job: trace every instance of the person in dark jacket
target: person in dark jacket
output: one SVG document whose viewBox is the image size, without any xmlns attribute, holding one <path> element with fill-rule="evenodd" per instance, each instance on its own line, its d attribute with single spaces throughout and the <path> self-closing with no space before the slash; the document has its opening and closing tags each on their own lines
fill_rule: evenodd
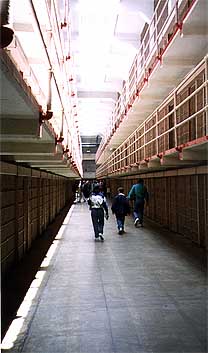
<svg viewBox="0 0 208 353">
<path fill-rule="evenodd" d="M 82 190 L 84 201 L 84 202 L 89 198 L 91 191 L 91 185 L 88 179 L 83 185 Z"/>
<path fill-rule="evenodd" d="M 117 223 L 118 230 L 118 234 L 122 235 L 124 232 L 125 215 L 130 214 L 130 208 L 128 200 L 124 194 L 124 189 L 121 187 L 119 187 L 118 190 L 118 195 L 114 197 L 111 209 L 113 214 L 115 214 Z"/>
<path fill-rule="evenodd" d="M 128 198 L 133 200 L 135 201 L 134 208 L 134 213 L 133 211 L 134 219 L 134 223 L 135 227 L 137 227 L 139 223 L 142 227 L 143 225 L 143 219 L 145 200 L 148 205 L 149 197 L 149 195 L 146 187 L 144 184 L 144 180 L 140 178 L 138 179 L 138 183 L 133 185 L 130 191 L 129 190 Z"/>
<path fill-rule="evenodd" d="M 108 206 L 106 202 L 106 198 L 104 197 L 103 193 L 100 192 L 100 188 L 99 184 L 98 184 L 94 186 L 93 191 L 88 200 L 88 205 L 90 206 L 91 214 L 92 221 L 95 235 L 95 240 L 99 240 L 99 237 L 103 242 L 104 240 L 103 232 L 104 224 L 104 210 L 105 212 L 105 217 L 107 220 L 109 216 L 108 213 Z"/>
</svg>

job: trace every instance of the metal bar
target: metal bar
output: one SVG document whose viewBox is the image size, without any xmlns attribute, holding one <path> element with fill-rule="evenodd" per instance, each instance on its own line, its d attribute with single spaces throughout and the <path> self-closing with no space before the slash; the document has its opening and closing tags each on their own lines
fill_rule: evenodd
<svg viewBox="0 0 208 353">
<path fill-rule="evenodd" d="M 163 33 L 166 25 L 170 19 L 174 14 L 176 11 L 176 23 L 179 19 L 179 11 L 178 13 L 179 5 L 177 0 L 175 0 L 175 4 L 167 17 L 167 19 L 164 23 L 161 29 L 159 35 L 157 32 L 157 35 L 154 41 L 155 45 L 153 45 L 153 49 L 152 50 L 146 59 L 145 61 L 145 57 L 144 54 L 146 49 L 151 42 L 154 35 L 154 29 L 149 39 L 146 44 L 145 46 L 144 44 L 146 39 L 149 34 L 149 33 L 148 29 L 142 41 L 141 46 L 139 50 L 143 49 L 141 56 L 140 54 L 140 60 L 137 60 L 137 68 L 139 69 L 139 64 L 143 63 L 142 64 L 142 67 L 140 69 L 140 73 L 136 72 L 136 76 L 138 77 L 138 81 L 135 83 L 142 83 L 142 74 L 143 70 L 142 69 L 143 67 L 147 67 L 148 59 L 149 57 L 153 57 L 152 53 L 156 50 L 156 52 L 158 51 L 158 47 L 159 43 L 158 40 L 160 36 L 160 33 Z M 155 17 L 161 1 L 159 1 L 155 9 L 154 14 L 150 23 L 149 27 L 149 29 L 152 24 L 152 23 L 156 22 L 155 26 L 157 27 L 158 22 L 162 16 L 163 13 L 165 9 L 168 4 L 168 0 L 164 2 L 164 4 L 161 12 L 156 21 L 155 22 Z M 131 83 L 132 78 L 130 78 L 126 81 Z M 130 92 L 134 91 L 134 87 L 132 87 Z M 116 121 L 120 120 L 117 116 Z M 124 98 L 130 97 L 126 95 L 126 97 Z M 161 37 L 160 41 L 160 43 L 162 39 Z M 125 104 L 126 102 L 127 104 L 127 99 L 126 100 Z M 130 68 L 130 72 L 131 74 L 131 70 Z M 156 45 L 156 49 L 155 48 Z"/>
<path fill-rule="evenodd" d="M 198 111 L 187 118 L 183 121 L 177 124 L 175 118 L 175 124 L 172 128 L 167 130 L 161 134 L 152 139 L 148 142 L 145 142 L 145 139 L 143 144 L 143 145 L 136 149 L 135 151 L 128 153 L 128 157 L 135 153 L 156 140 L 174 130 L 176 135 L 176 129 L 189 121 L 206 110 L 206 107 L 204 107 Z M 141 127 L 135 131 L 131 136 L 126 139 L 123 143 L 111 156 L 111 158 L 104 163 L 103 167 L 105 170 L 105 166 L 109 163 L 115 163 L 115 159 L 122 155 L 123 151 L 128 151 L 128 149 L 132 146 L 134 142 L 130 142 L 132 137 L 140 130 L 141 130 Z M 145 133 L 146 133 L 154 128 L 157 124 L 156 124 L 149 129 L 145 131 L 145 121 L 143 124 L 144 129 L 144 133 L 138 138 L 136 140 L 137 142 L 139 138 L 143 137 L 145 138 Z M 172 111 L 168 113 L 166 117 L 173 113 L 173 109 Z M 120 161 L 122 161 L 127 157 L 120 158 Z M 176 91 L 175 89 L 174 95 L 176 96 Z M 198 92 L 200 90 L 196 90 L 194 93 Z M 177 138 L 176 141 L 175 146 L 177 146 Z M 126 147 L 127 142 L 128 143 L 129 143 L 128 147 Z M 174 109 L 174 112 L 176 112 L 176 109 Z M 124 146 L 124 150 L 122 149 Z"/>
<path fill-rule="evenodd" d="M 205 62 L 205 84 L 206 82 L 205 89 L 205 103 L 204 101 L 206 109 L 205 112 L 205 123 L 206 135 L 208 135 L 208 55 L 204 58 Z"/>
<path fill-rule="evenodd" d="M 196 197 L 197 201 L 196 199 L 197 215 L 197 240 L 199 245 L 201 245 L 200 228 L 200 217 L 199 200 L 199 177 L 200 176 L 196 175 Z"/>
<path fill-rule="evenodd" d="M 49 66 L 49 70 L 51 70 L 53 72 L 53 68 L 52 63 L 50 59 L 50 57 L 47 46 L 46 45 L 42 32 L 41 28 L 36 12 L 33 4 L 33 0 L 30 0 L 30 3 L 33 14 L 38 30 L 38 32 L 40 36 L 42 45 L 43 45 L 44 50 L 47 57 L 48 62 Z M 53 74 L 53 76 L 57 91 L 62 108 L 64 109 L 64 107 L 61 94 L 60 93 L 59 87 L 55 76 L 54 73 Z"/>
<path fill-rule="evenodd" d="M 175 146 L 179 145 L 178 144 L 177 133 L 176 124 L 177 126 L 177 121 L 176 108 L 175 110 L 176 105 L 177 93 L 175 92 L 177 92 L 175 89 L 174 94 L 174 134 Z"/>
</svg>

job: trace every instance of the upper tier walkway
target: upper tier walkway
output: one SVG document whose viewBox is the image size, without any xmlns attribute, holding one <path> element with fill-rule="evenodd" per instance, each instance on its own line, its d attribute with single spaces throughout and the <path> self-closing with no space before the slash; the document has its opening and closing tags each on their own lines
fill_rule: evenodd
<svg viewBox="0 0 208 353">
<path fill-rule="evenodd" d="M 204 251 L 183 237 L 146 222 L 144 228 L 135 228 L 131 216 L 126 219 L 126 233 L 122 236 L 117 234 L 114 216 L 109 211 L 110 217 L 105 224 L 105 242 L 95 242 L 89 210 L 86 202 L 72 206 L 34 280 L 13 323 L 13 348 L 9 338 L 9 330 L 3 342 L 2 352 L 7 353 L 159 353 L 206 353 L 206 275 Z M 21 327 L 14 337 L 14 330 L 20 322 Z"/>
</svg>

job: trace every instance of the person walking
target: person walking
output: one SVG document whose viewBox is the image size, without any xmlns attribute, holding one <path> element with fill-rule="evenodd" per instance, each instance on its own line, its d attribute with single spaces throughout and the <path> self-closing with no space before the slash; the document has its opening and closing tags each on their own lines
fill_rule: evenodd
<svg viewBox="0 0 208 353">
<path fill-rule="evenodd" d="M 104 238 L 103 232 L 104 226 L 104 211 L 105 213 L 105 218 L 107 219 L 109 218 L 108 211 L 108 206 L 106 202 L 106 198 L 104 196 L 100 191 L 100 187 L 98 183 L 97 185 L 94 186 L 93 191 L 89 198 L 88 203 L 90 207 L 91 212 L 91 216 L 93 225 L 95 237 L 95 240 L 99 240 L 99 237 L 102 241 L 106 240 Z"/>
<path fill-rule="evenodd" d="M 134 206 L 133 217 L 134 215 L 134 223 L 135 227 L 137 227 L 139 223 L 143 228 L 143 219 L 145 200 L 148 206 L 149 196 L 146 186 L 144 185 L 144 181 L 142 178 L 138 178 L 138 183 L 133 185 L 129 192 L 128 197 L 128 199 L 133 200 L 135 201 Z"/>
<path fill-rule="evenodd" d="M 91 191 L 91 185 L 89 181 L 90 180 L 88 180 L 84 182 L 82 190 L 84 202 L 86 202 L 90 195 Z"/>
<path fill-rule="evenodd" d="M 119 187 L 117 191 L 118 191 L 118 193 L 114 198 L 113 200 L 111 209 L 113 214 L 115 214 L 117 223 L 118 230 L 118 234 L 121 235 L 124 233 L 124 229 L 125 217 L 126 215 L 130 214 L 130 208 L 128 200 L 124 193 L 124 191 L 123 187 Z"/>
</svg>

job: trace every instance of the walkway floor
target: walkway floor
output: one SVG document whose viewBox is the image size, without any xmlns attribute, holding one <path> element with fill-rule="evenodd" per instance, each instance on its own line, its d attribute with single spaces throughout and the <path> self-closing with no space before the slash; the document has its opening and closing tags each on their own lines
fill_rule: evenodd
<svg viewBox="0 0 208 353">
<path fill-rule="evenodd" d="M 206 353 L 206 279 L 205 266 L 201 265 L 204 258 L 203 251 L 181 236 L 176 235 L 147 224 L 142 228 L 136 229 L 131 218 L 127 218 L 125 235 L 121 236 L 117 234 L 114 216 L 111 215 L 105 226 L 105 242 L 95 242 L 94 238 L 89 210 L 86 204 L 78 204 L 73 206 L 63 224 L 26 297 L 13 324 L 13 330 L 5 336 L 2 352 L 11 353 L 168 353 Z M 18 330 L 15 337 L 14 329 Z"/>
</svg>

